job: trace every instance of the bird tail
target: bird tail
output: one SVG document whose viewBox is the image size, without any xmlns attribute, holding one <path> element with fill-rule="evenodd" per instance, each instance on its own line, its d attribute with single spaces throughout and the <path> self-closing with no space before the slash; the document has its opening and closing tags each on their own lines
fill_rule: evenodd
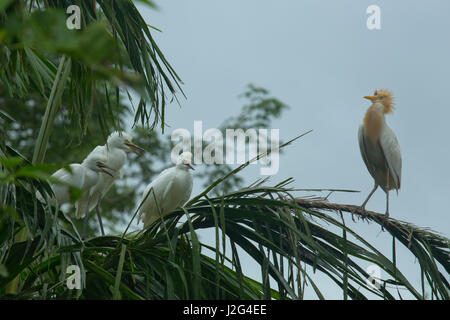
<svg viewBox="0 0 450 320">
<path fill-rule="evenodd" d="M 154 215 L 147 214 L 144 218 L 143 221 L 144 225 L 144 229 L 151 225 L 151 224 L 159 218 L 159 214 L 157 215 L 152 214 Z"/>
<path fill-rule="evenodd" d="M 139 225 L 139 223 L 143 221 L 142 218 L 142 213 L 143 215 L 142 211 L 139 211 L 136 224 Z"/>
<path fill-rule="evenodd" d="M 85 192 L 77 202 L 76 201 L 75 208 L 75 218 L 77 219 L 81 219 L 85 217 L 86 213 L 90 211 L 88 205 L 90 201 L 89 200 L 89 192 Z"/>
</svg>

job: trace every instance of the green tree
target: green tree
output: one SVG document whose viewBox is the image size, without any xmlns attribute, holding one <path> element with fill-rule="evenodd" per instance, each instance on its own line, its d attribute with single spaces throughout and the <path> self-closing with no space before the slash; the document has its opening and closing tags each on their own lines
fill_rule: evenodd
<svg viewBox="0 0 450 320">
<path fill-rule="evenodd" d="M 134 154 L 129 154 L 129 160 L 123 171 L 122 179 L 115 184 L 103 199 L 102 210 L 107 225 L 113 233 L 117 233 L 131 218 L 131 213 L 141 196 L 142 189 L 163 170 L 170 166 L 170 153 L 175 143 L 168 136 L 139 126 L 135 126 L 132 133 L 137 144 L 145 147 L 150 146 L 142 156 L 138 157 Z M 45 110 L 45 102 L 42 97 L 36 94 L 20 98 L 11 98 L 0 88 L 3 109 L 7 116 L 0 118 L 1 133 L 4 146 L 12 146 L 26 158 L 32 158 L 36 138 L 39 132 L 41 120 Z M 101 129 L 97 125 L 97 119 L 102 114 L 96 114 L 100 109 L 94 109 L 91 117 L 87 119 L 86 133 L 81 136 L 77 127 L 73 125 L 66 109 L 61 109 L 53 121 L 52 136 L 65 138 L 50 139 L 47 145 L 46 162 L 60 166 L 72 163 L 79 163 L 95 146 L 104 144 L 106 139 Z M 270 96 L 267 90 L 250 85 L 241 96 L 248 102 L 237 117 L 231 117 L 225 120 L 220 128 L 225 135 L 225 128 L 269 128 L 272 119 L 280 116 L 282 112 L 287 106 L 275 98 Z M 204 187 L 209 186 L 211 182 L 231 171 L 231 165 L 219 165 L 203 166 L 195 172 L 196 179 L 204 180 Z M 110 106 L 119 127 L 125 127 L 128 120 L 132 114 L 131 106 L 120 102 Z M 222 184 L 220 190 L 224 192 L 230 192 L 235 188 L 242 187 L 243 180 L 237 173 Z M 105 104 L 114 97 L 106 97 L 105 91 L 96 91 L 96 100 Z M 89 234 L 97 233 L 98 225 L 95 219 L 90 219 L 90 227 Z M 76 222 L 77 226 L 81 226 L 81 222 Z"/>
<path fill-rule="evenodd" d="M 103 144 L 106 134 L 114 129 L 120 129 L 130 109 L 121 100 L 131 88 L 142 97 L 134 113 L 135 122 L 142 126 L 135 132 L 138 144 L 156 143 L 149 153 L 166 157 L 169 144 L 152 130 L 161 127 L 164 134 L 164 110 L 169 93 L 174 99 L 181 82 L 153 40 L 150 30 L 131 1 L 4 1 L 0 2 L 0 100 L 3 106 L 18 106 L 0 111 L 2 142 L 0 153 L 0 293 L 1 298 L 45 299 L 302 299 L 307 289 L 324 299 L 323 291 L 315 282 L 317 273 L 332 280 L 342 291 L 344 299 L 365 299 L 371 294 L 384 299 L 396 299 L 399 287 L 418 299 L 449 299 L 449 285 L 447 278 L 450 267 L 449 239 L 436 233 L 375 213 L 361 211 L 357 206 L 333 204 L 323 200 L 295 198 L 291 178 L 273 186 L 265 186 L 264 180 L 245 188 L 237 176 L 251 161 L 234 169 L 228 167 L 198 195 L 145 230 L 128 233 L 128 226 L 121 234 L 89 238 L 83 241 L 71 219 L 53 207 L 36 199 L 36 192 L 49 193 L 50 174 L 57 168 L 49 163 L 64 164 L 69 161 L 78 161 L 96 144 Z M 248 100 L 242 114 L 223 123 L 223 127 L 269 126 L 272 118 L 280 115 L 285 106 L 261 88 L 251 87 L 244 95 Z M 393 250 L 389 258 L 345 223 L 346 212 L 385 227 L 385 235 L 393 238 Z M 396 265 L 396 248 L 400 243 L 417 259 L 422 278 L 420 285 L 412 284 Z M 65 7 L 78 4 L 82 13 L 82 30 L 68 30 L 65 26 Z M 83 289 L 73 290 L 66 286 L 66 267 L 74 264 L 80 266 Z M 376 265 L 389 276 L 377 286 L 367 284 L 368 275 L 361 261 Z M 242 251 L 253 258 L 261 270 L 261 283 L 248 277 L 246 267 L 241 263 Z M 135 213 L 122 201 L 106 203 L 105 213 L 115 217 L 114 211 L 127 213 L 129 225 L 135 220 Z M 156 165 L 141 163 L 133 172 L 150 176 L 159 170 Z M 204 243 L 197 235 L 203 229 L 213 230 L 215 243 Z M 67 157 L 61 155 L 69 140 L 80 151 Z M 205 177 L 216 177 L 217 167 L 203 173 Z M 60 154 L 53 162 L 48 160 L 53 153 Z M 92 135 L 103 138 L 101 142 L 93 141 Z M 113 192 L 127 195 L 120 187 Z M 281 145 L 282 149 L 295 141 L 291 140 Z"/>
</svg>

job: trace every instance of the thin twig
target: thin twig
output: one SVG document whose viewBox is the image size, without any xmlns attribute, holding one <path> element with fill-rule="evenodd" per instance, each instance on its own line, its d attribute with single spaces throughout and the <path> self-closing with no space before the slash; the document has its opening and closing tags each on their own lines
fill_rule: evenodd
<svg viewBox="0 0 450 320">
<path fill-rule="evenodd" d="M 417 227 L 410 223 L 392 218 L 380 213 L 363 209 L 359 206 L 355 205 L 333 203 L 323 200 L 317 200 L 313 199 L 311 200 L 303 198 L 294 198 L 294 202 L 303 208 L 315 210 L 327 210 L 341 212 L 346 212 L 357 215 L 364 219 L 372 220 L 380 224 L 388 225 L 403 233 L 410 243 L 412 237 L 411 236 L 412 232 L 421 234 L 425 236 L 430 235 L 437 236 L 447 243 L 449 240 L 444 236 L 439 235 L 435 232 L 430 233 L 425 229 Z"/>
</svg>

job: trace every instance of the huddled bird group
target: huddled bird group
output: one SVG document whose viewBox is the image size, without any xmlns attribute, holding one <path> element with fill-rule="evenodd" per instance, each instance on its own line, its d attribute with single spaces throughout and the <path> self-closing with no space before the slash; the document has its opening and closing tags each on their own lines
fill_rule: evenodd
<svg viewBox="0 0 450 320">
<path fill-rule="evenodd" d="M 109 136 L 105 145 L 95 147 L 89 155 L 85 158 L 81 164 L 74 163 L 69 165 L 71 171 L 61 168 L 51 176 L 57 179 L 58 183 L 50 184 L 54 195 L 49 199 L 52 205 L 62 205 L 71 201 L 70 187 L 81 189 L 82 193 L 75 203 L 75 218 L 79 219 L 84 218 L 82 237 L 85 238 L 89 212 L 95 208 L 102 235 L 105 235 L 99 207 L 103 197 L 113 184 L 115 180 L 121 177 L 121 170 L 127 160 L 127 153 L 131 152 L 141 155 L 144 149 L 132 143 L 132 136 L 125 132 L 116 131 Z M 188 152 L 181 154 L 177 165 L 164 171 L 147 187 L 142 197 L 138 219 L 143 221 L 145 228 L 161 215 L 168 213 L 185 203 L 191 195 L 193 181 L 192 176 L 187 169 L 192 169 L 191 162 L 192 155 Z M 42 200 L 43 196 L 37 195 Z"/>
<path fill-rule="evenodd" d="M 70 170 L 62 169 L 56 171 L 52 176 L 61 182 L 50 185 L 55 196 L 49 200 L 52 205 L 68 203 L 71 199 L 70 186 L 75 187 L 82 190 L 82 194 L 75 204 L 75 218 L 84 218 L 83 239 L 86 234 L 86 229 L 89 212 L 95 208 L 102 236 L 104 232 L 100 210 L 101 201 L 116 179 L 121 178 L 121 170 L 127 160 L 127 153 L 131 152 L 141 155 L 144 149 L 132 143 L 132 136 L 125 132 L 113 132 L 108 138 L 105 145 L 95 147 L 91 153 L 85 158 L 81 164 L 69 164 Z M 367 111 L 358 132 L 360 151 L 365 164 L 375 183 L 374 187 L 361 207 L 365 210 L 365 206 L 378 187 L 382 188 L 386 194 L 386 217 L 389 217 L 389 191 L 394 189 L 399 191 L 401 183 L 401 172 L 402 164 L 400 147 L 396 136 L 385 120 L 385 115 L 392 113 L 394 106 L 392 94 L 386 90 L 376 90 L 373 96 L 364 96 L 373 103 Z M 164 215 L 185 204 L 190 197 L 192 191 L 193 179 L 190 170 L 195 170 L 192 166 L 192 153 L 184 152 L 179 157 L 175 166 L 161 172 L 159 176 L 149 184 L 143 193 L 138 209 L 138 223 L 142 222 L 145 229 Z"/>
</svg>

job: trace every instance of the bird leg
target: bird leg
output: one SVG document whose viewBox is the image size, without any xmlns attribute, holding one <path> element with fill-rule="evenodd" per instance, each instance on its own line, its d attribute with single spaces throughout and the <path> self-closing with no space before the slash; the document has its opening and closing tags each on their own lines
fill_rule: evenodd
<svg viewBox="0 0 450 320">
<path fill-rule="evenodd" d="M 385 214 L 386 218 L 389 218 L 389 190 L 387 190 L 386 193 L 386 212 Z"/>
<path fill-rule="evenodd" d="M 377 189 L 379 184 L 375 183 L 374 187 L 371 192 L 370 192 L 368 196 L 361 206 L 361 209 L 365 211 L 365 207 L 367 203 L 371 197 Z"/>
<path fill-rule="evenodd" d="M 83 225 L 82 240 L 85 240 L 86 236 L 87 227 L 87 223 L 89 214 L 89 207 L 91 196 L 92 195 L 89 195 L 87 204 L 87 208 L 85 214 L 84 222 Z"/>
<path fill-rule="evenodd" d="M 389 217 L 389 190 L 387 190 L 386 193 L 386 211 L 385 215 L 383 219 L 382 225 L 381 228 L 382 226 L 382 231 L 384 231 L 384 227 Z"/>
<path fill-rule="evenodd" d="M 85 240 L 86 236 L 87 224 L 88 218 L 88 214 L 86 214 L 84 219 L 83 228 L 82 236 L 82 240 Z"/>
<path fill-rule="evenodd" d="M 96 208 L 96 212 L 99 223 L 102 236 L 106 235 L 105 234 L 102 222 L 102 220 L 100 212 L 100 200 L 97 204 Z"/>
</svg>

